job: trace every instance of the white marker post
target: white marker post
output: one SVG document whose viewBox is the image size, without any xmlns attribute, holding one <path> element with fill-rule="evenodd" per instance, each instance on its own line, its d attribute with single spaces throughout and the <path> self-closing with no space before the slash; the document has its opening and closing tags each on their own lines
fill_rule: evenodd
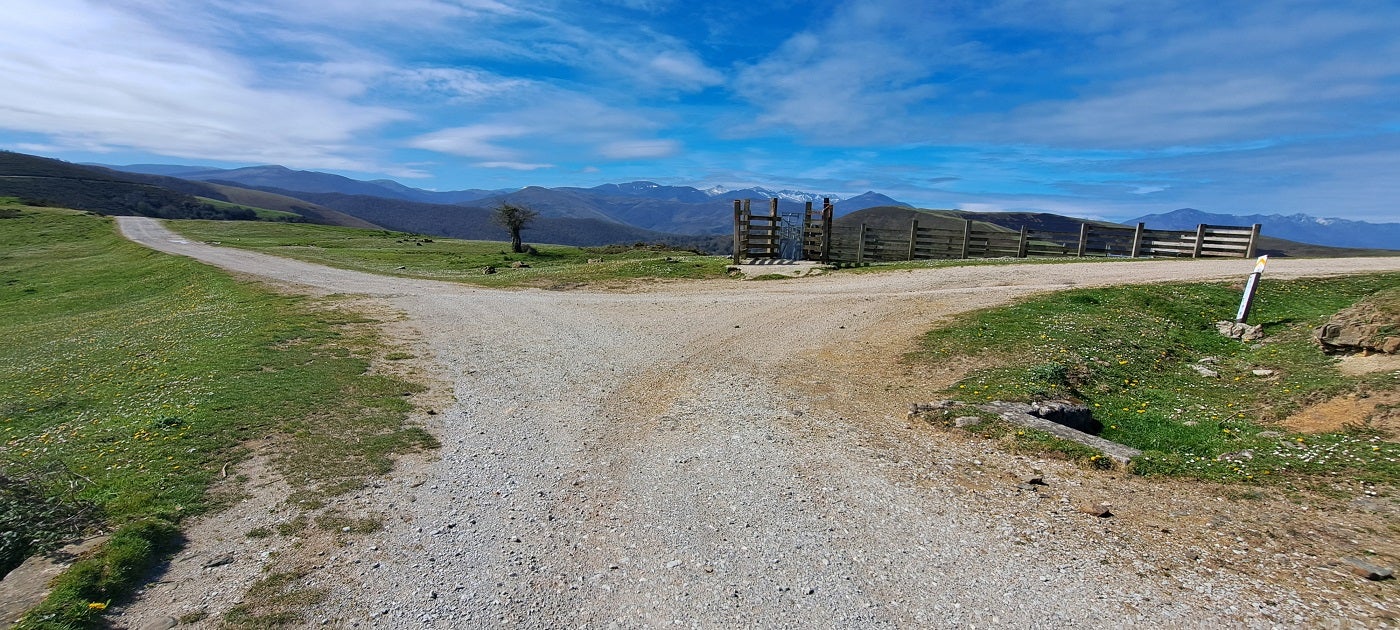
<svg viewBox="0 0 1400 630">
<path fill-rule="evenodd" d="M 1256 266 L 1253 271 L 1249 276 L 1245 287 L 1241 303 L 1235 319 L 1236 323 L 1244 324 L 1251 308 L 1260 277 L 1267 263 L 1268 255 L 1258 257 Z"/>
</svg>

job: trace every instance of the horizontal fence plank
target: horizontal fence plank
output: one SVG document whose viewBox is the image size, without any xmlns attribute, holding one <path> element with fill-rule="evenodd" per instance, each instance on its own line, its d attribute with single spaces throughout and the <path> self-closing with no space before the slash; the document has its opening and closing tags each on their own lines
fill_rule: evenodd
<svg viewBox="0 0 1400 630">
<path fill-rule="evenodd" d="M 1196 230 L 1150 230 L 1142 226 L 1117 228 L 1084 224 L 1079 231 L 1042 230 L 1025 227 L 1018 232 L 978 229 L 968 222 L 961 228 L 919 226 L 917 221 L 902 229 L 861 225 L 836 225 L 812 210 L 804 216 L 776 216 L 735 211 L 735 249 L 754 257 L 777 256 L 784 246 L 795 248 L 805 258 L 839 262 L 992 257 L 1068 257 L 1075 256 L 1118 257 L 1142 256 L 1155 257 L 1243 257 L 1252 254 L 1259 227 L 1199 225 Z"/>
</svg>

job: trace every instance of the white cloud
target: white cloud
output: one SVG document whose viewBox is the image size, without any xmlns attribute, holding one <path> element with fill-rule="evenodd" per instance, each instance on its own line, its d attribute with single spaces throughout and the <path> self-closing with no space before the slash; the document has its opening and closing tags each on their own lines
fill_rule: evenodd
<svg viewBox="0 0 1400 630">
<path fill-rule="evenodd" d="M 673 140 L 657 139 L 659 140 L 629 140 L 607 143 L 600 147 L 598 153 L 604 157 L 613 159 L 659 158 L 666 157 L 679 153 L 680 143 Z"/>
<path fill-rule="evenodd" d="M 520 125 L 503 125 L 481 124 L 440 130 L 420 136 L 411 140 L 407 146 L 448 154 L 480 159 L 503 160 L 520 155 L 520 151 L 501 146 L 496 142 L 529 135 L 535 131 L 530 128 Z"/>
<path fill-rule="evenodd" d="M 522 11 L 504 3 L 492 0 L 219 0 L 214 3 L 224 12 L 278 22 L 356 29 L 388 24 L 404 27 L 429 28 L 445 27 L 450 20 L 479 17 L 485 15 L 513 15 Z"/>
<path fill-rule="evenodd" d="M 477 100 L 530 87 L 532 82 L 521 79 L 512 79 L 473 69 L 461 68 L 427 67 L 399 70 L 388 73 L 385 82 L 412 92 L 438 94 L 461 100 Z"/>
<path fill-rule="evenodd" d="M 171 35 L 138 17 L 111 7 L 74 0 L 52 0 L 8 9 L 6 35 L 0 42 L 0 74 L 6 77 L 6 97 L 0 100 L 0 128 L 48 135 L 60 146 L 128 148 L 175 156 L 364 170 L 372 168 L 357 145 L 357 136 L 407 115 L 389 108 L 357 105 L 331 96 L 264 87 L 254 70 L 240 60 Z"/>
<path fill-rule="evenodd" d="M 733 126 L 742 135 L 792 134 L 803 143 L 834 146 L 921 141 L 935 143 L 997 142 L 1077 147 L 1160 147 L 1228 143 L 1285 135 L 1322 134 L 1369 127 L 1394 116 L 1386 104 L 1400 99 L 1400 7 L 1313 2 L 1267 3 L 1246 6 L 1182 0 L 1162 4 L 1103 0 L 1067 3 L 1003 0 L 964 6 L 908 0 L 851 0 L 836 8 L 829 20 L 797 33 L 767 57 L 740 70 L 733 92 L 759 112 L 750 122 Z"/>
<path fill-rule="evenodd" d="M 589 97 L 540 84 L 536 84 L 511 96 L 509 106 L 499 107 L 494 104 L 466 114 L 478 120 L 472 124 L 435 131 L 415 137 L 407 144 L 411 147 L 494 162 L 544 163 L 561 155 L 579 157 L 597 156 L 617 160 L 664 157 L 678 153 L 680 146 L 677 141 L 650 137 L 662 125 L 644 112 L 611 106 Z"/>
<path fill-rule="evenodd" d="M 495 168 L 522 171 L 530 171 L 548 168 L 552 168 L 554 164 L 504 161 L 495 161 L 491 162 L 483 162 L 475 163 L 474 166 L 485 168 Z"/>
</svg>

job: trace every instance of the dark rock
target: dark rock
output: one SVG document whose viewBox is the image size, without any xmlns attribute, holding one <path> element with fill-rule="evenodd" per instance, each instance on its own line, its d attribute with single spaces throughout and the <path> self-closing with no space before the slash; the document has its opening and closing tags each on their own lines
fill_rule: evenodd
<svg viewBox="0 0 1400 630">
<path fill-rule="evenodd" d="M 1032 415 L 1093 435 L 1100 433 L 1103 429 L 1103 424 L 1093 417 L 1089 407 L 1067 401 L 1046 401 L 1031 404 L 1028 412 Z"/>
<path fill-rule="evenodd" d="M 206 561 L 202 566 L 205 568 L 211 568 L 225 565 L 233 563 L 235 559 L 233 553 L 225 553 L 213 557 Z"/>
<path fill-rule="evenodd" d="M 1095 517 L 1104 518 L 1112 517 L 1111 506 L 1109 503 L 1098 503 L 1085 505 L 1079 508 L 1080 511 Z"/>
<path fill-rule="evenodd" d="M 1393 579 L 1393 573 L 1392 569 L 1382 567 L 1359 558 L 1345 558 L 1344 562 L 1349 565 L 1352 573 L 1357 576 L 1368 580 L 1377 581 L 1389 579 Z"/>
<path fill-rule="evenodd" d="M 497 271 L 494 266 L 486 266 L 482 271 L 484 275 L 488 275 L 495 274 Z"/>
</svg>

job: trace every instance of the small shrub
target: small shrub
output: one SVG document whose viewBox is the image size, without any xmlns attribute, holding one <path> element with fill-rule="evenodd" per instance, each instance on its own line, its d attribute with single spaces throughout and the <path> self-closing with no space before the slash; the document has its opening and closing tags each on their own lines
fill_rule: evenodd
<svg viewBox="0 0 1400 630">
<path fill-rule="evenodd" d="M 57 461 L 21 471 L 13 466 L 0 470 L 0 575 L 6 574 L 25 560 L 28 556 L 53 550 L 80 537 L 83 530 L 94 522 L 97 512 L 95 504 L 77 498 L 77 492 L 88 484 Z"/>
</svg>

